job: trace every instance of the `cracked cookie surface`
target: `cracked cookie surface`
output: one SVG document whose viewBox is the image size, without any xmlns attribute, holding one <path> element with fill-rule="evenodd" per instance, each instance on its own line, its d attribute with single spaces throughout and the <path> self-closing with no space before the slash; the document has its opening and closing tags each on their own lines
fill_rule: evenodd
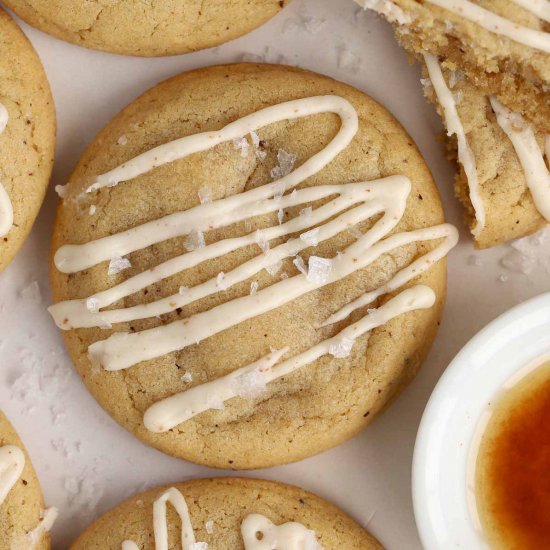
<svg viewBox="0 0 550 550">
<path fill-rule="evenodd" d="M 326 286 L 176 352 L 142 362 L 124 370 L 108 372 L 90 363 L 87 347 L 117 331 L 138 332 L 180 320 L 250 293 L 250 279 L 159 317 L 115 324 L 112 328 L 80 328 L 63 333 L 73 362 L 94 397 L 117 421 L 142 440 L 170 454 L 214 467 L 242 469 L 264 467 L 299 460 L 344 442 L 369 424 L 414 376 L 427 353 L 436 332 L 444 300 L 446 272 L 444 259 L 414 281 L 429 285 L 437 295 L 435 307 L 402 315 L 357 340 L 350 356 L 342 359 L 326 356 L 268 385 L 266 392 L 254 399 L 233 398 L 223 410 L 209 410 L 164 433 L 154 433 L 144 427 L 143 416 L 148 407 L 164 398 L 224 375 L 267 355 L 272 348 L 290 347 L 289 357 L 308 349 L 358 319 L 357 315 L 334 326 L 318 328 L 329 315 L 357 297 L 389 280 L 396 272 L 436 244 L 427 241 L 400 247 L 338 282 Z M 396 231 L 435 226 L 444 220 L 439 196 L 430 173 L 414 143 L 393 116 L 372 99 L 357 90 L 323 76 L 284 66 L 240 64 L 202 69 L 180 75 L 153 88 L 118 115 L 94 140 L 74 170 L 68 192 L 77 197 L 90 179 L 158 145 L 205 130 L 217 130 L 232 121 L 270 105 L 315 95 L 336 94 L 351 101 L 359 114 L 359 129 L 351 144 L 324 169 L 300 186 L 364 181 L 397 174 L 407 175 L 413 183 L 406 211 Z M 268 125 L 258 131 L 266 156 L 262 161 L 254 154 L 242 156 L 231 142 L 165 165 L 125 183 L 82 195 L 78 202 L 67 200 L 59 207 L 52 244 L 53 251 L 65 244 L 85 243 L 200 204 L 199 190 L 207 185 L 214 200 L 267 184 L 280 150 L 295 154 L 299 166 L 320 150 L 339 132 L 339 117 L 326 113 Z M 55 301 L 85 298 L 184 252 L 186 237 L 177 237 L 128 255 L 132 267 L 110 277 L 107 262 L 70 274 L 62 274 L 52 264 L 51 279 Z M 115 304 L 116 308 L 149 303 L 228 272 L 259 253 L 255 244 L 203 263 L 132 294 Z M 240 223 L 206 233 L 208 243 L 277 223 L 277 212 L 252 219 L 250 228 Z M 317 246 L 315 254 L 331 258 L 357 239 L 347 231 Z M 274 283 L 275 278 L 265 268 L 254 277 L 261 289 Z M 281 266 L 290 277 L 299 273 L 290 257 Z M 365 230 L 373 224 L 371 219 L 360 227 Z M 387 295 L 370 307 L 385 303 Z"/>
<path fill-rule="evenodd" d="M 219 45 L 243 35 L 255 29 L 277 14 L 291 0 L 65 0 L 7 0 L 5 4 L 28 23 L 50 34 L 77 45 L 126 55 L 147 56 L 162 56 L 186 53 Z"/>
<path fill-rule="evenodd" d="M 316 496 L 299 488 L 285 484 L 254 479 L 229 478 L 195 480 L 155 489 L 136 495 L 103 516 L 89 527 L 72 546 L 70 550 L 120 550 L 122 541 L 133 540 L 141 550 L 150 550 L 154 549 L 153 524 L 153 503 L 169 487 L 174 487 L 181 492 L 187 503 L 196 540 L 207 543 L 209 550 L 244 550 L 240 530 L 241 523 L 250 514 L 261 514 L 277 525 L 289 522 L 297 522 L 314 531 L 323 550 L 383 550 L 380 543 L 346 514 L 331 504 Z M 172 506 L 168 506 L 167 520 L 169 539 L 169 548 L 180 548 L 181 521 Z"/>
<path fill-rule="evenodd" d="M 31 44 L 16 24 L 4 11 L 0 8 L 0 102 L 8 112 L 8 121 L 4 132 L 0 134 L 0 181 L 9 196 L 13 209 L 14 223 L 8 234 L 0 238 L 0 270 L 6 267 L 22 245 L 29 233 L 43 201 L 49 181 L 53 164 L 55 149 L 55 110 L 48 82 L 40 61 Z"/>
</svg>

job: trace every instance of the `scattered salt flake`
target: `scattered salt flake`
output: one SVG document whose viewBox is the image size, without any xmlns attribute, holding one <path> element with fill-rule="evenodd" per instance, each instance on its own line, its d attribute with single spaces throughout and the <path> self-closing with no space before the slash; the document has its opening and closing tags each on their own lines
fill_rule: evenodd
<svg viewBox="0 0 550 550">
<path fill-rule="evenodd" d="M 284 183 L 279 183 L 274 185 L 274 200 L 278 202 L 281 201 L 283 196 L 286 189 L 286 187 Z"/>
<path fill-rule="evenodd" d="M 464 73 L 460 71 L 452 70 L 451 72 L 450 70 L 449 81 L 449 86 L 450 88 L 454 88 L 458 83 L 462 81 L 464 77 Z"/>
<path fill-rule="evenodd" d="M 260 150 L 256 150 L 255 153 L 258 159 L 263 162 L 265 159 L 267 155 L 267 152 Z"/>
<path fill-rule="evenodd" d="M 89 208 L 88 212 L 90 216 L 96 215 L 95 214 L 97 209 L 96 205 L 91 205 Z"/>
<path fill-rule="evenodd" d="M 281 149 L 279 149 L 277 153 L 277 157 L 278 165 L 271 170 L 271 174 L 272 178 L 276 179 L 280 179 L 286 176 L 291 173 L 294 167 L 297 157 L 295 154 L 289 153 Z"/>
<path fill-rule="evenodd" d="M 240 151 L 241 157 L 245 158 L 248 156 L 249 152 L 250 145 L 248 141 L 245 137 L 240 137 L 242 138 L 237 138 L 233 140 L 234 148 Z"/>
<path fill-rule="evenodd" d="M 191 373 L 188 371 L 187 371 L 181 376 L 181 380 L 185 383 L 189 383 L 191 382 L 193 378 Z"/>
<path fill-rule="evenodd" d="M 28 286 L 21 290 L 20 295 L 22 299 L 31 303 L 36 304 L 42 304 L 42 298 L 40 289 L 39 285 L 37 281 L 32 281 Z"/>
<path fill-rule="evenodd" d="M 314 284 L 323 284 L 327 282 L 330 276 L 331 271 L 332 267 L 332 260 L 320 257 L 314 256 L 309 257 L 308 265 L 307 280 Z"/>
<path fill-rule="evenodd" d="M 264 238 L 262 233 L 258 228 L 255 233 L 255 241 L 264 253 L 268 252 L 270 248 L 269 242 Z"/>
<path fill-rule="evenodd" d="M 301 234 L 300 239 L 310 246 L 316 246 L 319 242 L 319 234 L 320 230 L 319 228 L 315 228 L 311 230 Z"/>
<path fill-rule="evenodd" d="M 354 52 L 344 45 L 339 48 L 338 61 L 338 67 L 347 71 L 353 72 L 357 72 L 360 68 L 361 62 L 361 58 Z"/>
<path fill-rule="evenodd" d="M 293 261 L 293 263 L 296 267 L 303 275 L 307 276 L 307 269 L 305 265 L 304 261 L 301 256 L 296 256 L 296 257 Z"/>
<path fill-rule="evenodd" d="M 194 542 L 189 546 L 189 550 L 208 550 L 209 546 L 208 543 L 204 542 Z"/>
<path fill-rule="evenodd" d="M 248 232 L 250 232 L 252 228 L 252 224 L 250 220 L 249 219 L 245 219 L 244 224 L 245 230 Z"/>
<path fill-rule="evenodd" d="M 183 295 L 189 290 L 188 287 L 182 286 L 180 286 L 178 290 L 178 293 L 181 295 Z"/>
<path fill-rule="evenodd" d="M 118 140 L 117 141 L 118 145 L 124 146 L 125 145 L 128 143 L 128 139 L 126 135 L 125 134 L 121 136 L 120 136 Z"/>
<path fill-rule="evenodd" d="M 259 285 L 257 281 L 252 281 L 250 287 L 250 295 L 254 295 L 257 293 Z"/>
<path fill-rule="evenodd" d="M 304 208 L 301 211 L 300 209 L 299 215 L 305 217 L 310 217 L 312 214 L 313 210 L 311 206 Z"/>
<path fill-rule="evenodd" d="M 336 358 L 344 358 L 349 356 L 354 345 L 354 341 L 345 337 L 344 337 L 333 343 L 329 344 L 329 353 Z"/>
<path fill-rule="evenodd" d="M 433 84 L 430 78 L 421 78 L 420 81 L 422 85 L 425 90 L 430 90 L 433 86 Z"/>
<path fill-rule="evenodd" d="M 96 297 L 90 297 L 86 299 L 86 309 L 91 312 L 95 313 L 99 311 L 99 301 Z"/>
<path fill-rule="evenodd" d="M 266 383 L 265 376 L 258 367 L 235 377 L 232 382 L 232 389 L 236 395 L 244 398 L 251 399 L 256 398 L 264 392 L 266 388 Z"/>
<path fill-rule="evenodd" d="M 202 231 L 193 229 L 187 236 L 185 243 L 185 247 L 188 251 L 192 251 L 206 247 L 205 246 L 205 240 L 204 235 Z"/>
<path fill-rule="evenodd" d="M 227 290 L 227 284 L 225 278 L 226 276 L 224 272 L 220 272 L 217 276 L 216 278 L 216 282 L 217 286 L 223 290 Z"/>
<path fill-rule="evenodd" d="M 279 260 L 278 261 L 271 265 L 265 268 L 271 276 L 274 276 L 281 270 L 282 266 L 282 262 L 283 261 Z"/>
<path fill-rule="evenodd" d="M 322 30 L 327 24 L 327 20 L 323 18 L 312 17 L 308 17 L 303 19 L 303 23 L 304 27 L 308 33 L 312 34 L 316 34 Z"/>
<path fill-rule="evenodd" d="M 207 405 L 210 409 L 219 410 L 224 410 L 225 406 L 223 400 L 218 396 L 214 394 L 208 394 L 206 400 Z"/>
<path fill-rule="evenodd" d="M 511 249 L 500 261 L 500 263 L 503 267 L 512 272 L 528 275 L 532 272 L 536 265 L 536 257 L 523 253 L 516 249 Z"/>
<path fill-rule="evenodd" d="M 207 204 L 212 202 L 211 191 L 209 187 L 208 186 L 204 186 L 199 189 L 198 194 L 201 204 Z"/>
<path fill-rule="evenodd" d="M 288 279 L 289 276 L 284 270 L 280 275 L 281 280 L 284 280 Z"/>
<path fill-rule="evenodd" d="M 472 266 L 481 267 L 483 264 L 481 258 L 475 255 L 470 255 L 468 258 L 467 263 L 468 261 L 468 265 Z"/>
<path fill-rule="evenodd" d="M 131 267 L 131 262 L 126 258 L 118 256 L 114 256 L 110 261 L 108 269 L 108 275 L 111 276 L 119 273 L 122 271 Z"/>
<path fill-rule="evenodd" d="M 205 527 L 208 534 L 213 534 L 214 530 L 214 523 L 212 520 L 208 520 L 205 524 Z"/>
<path fill-rule="evenodd" d="M 61 199 L 63 199 L 67 198 L 68 194 L 68 188 L 69 184 L 65 184 L 67 185 L 56 185 L 55 187 L 55 191 Z"/>
<path fill-rule="evenodd" d="M 261 141 L 258 135 L 255 131 L 251 131 L 250 133 L 251 139 L 252 142 L 254 147 L 257 148 L 260 146 L 260 141 Z"/>
<path fill-rule="evenodd" d="M 280 225 L 283 223 L 284 217 L 284 212 L 282 208 L 279 208 L 277 216 L 279 225 Z"/>
</svg>

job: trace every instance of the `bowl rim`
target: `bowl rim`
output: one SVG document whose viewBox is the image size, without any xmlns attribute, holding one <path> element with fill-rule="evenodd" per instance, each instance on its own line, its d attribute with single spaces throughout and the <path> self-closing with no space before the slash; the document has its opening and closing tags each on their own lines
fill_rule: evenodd
<svg viewBox="0 0 550 550">
<path fill-rule="evenodd" d="M 471 458 L 464 458 L 468 453 L 480 424 L 480 415 L 467 422 L 473 426 L 467 429 L 470 433 L 470 438 L 466 444 L 455 441 L 462 448 L 458 466 L 464 470 L 455 472 L 463 485 L 463 494 L 455 504 L 445 503 L 444 498 L 434 498 L 433 485 L 436 474 L 430 471 L 428 464 L 428 458 L 438 447 L 441 437 L 444 419 L 453 413 L 452 406 L 456 401 L 456 384 L 466 373 L 474 371 L 480 366 L 476 363 L 475 356 L 478 351 L 491 345 L 495 348 L 499 334 L 503 333 L 512 326 L 525 330 L 517 338 L 529 339 L 529 320 L 533 321 L 543 313 L 541 326 L 550 325 L 550 292 L 545 292 L 515 306 L 498 316 L 479 331 L 466 343 L 446 368 L 431 394 L 421 418 L 414 447 L 411 480 L 414 515 L 421 542 L 425 550 L 441 550 L 441 548 L 461 548 L 465 550 L 475 550 L 489 548 L 481 533 L 480 526 L 471 513 L 471 498 L 468 494 L 467 474 L 471 469 Z M 497 373 L 502 380 L 498 385 L 499 389 L 511 377 L 534 360 L 526 351 L 531 350 L 531 356 L 536 352 L 536 347 L 525 346 L 525 359 L 522 366 L 517 366 L 506 375 Z M 467 545 L 462 541 L 446 540 L 442 547 L 442 540 L 452 529 L 463 529 L 466 534 Z M 435 526 L 431 512 L 433 504 L 441 505 L 440 518 L 445 521 Z M 483 403 L 493 399 L 497 390 L 488 385 Z M 539 364 L 548 359 L 545 354 L 550 352 L 550 346 L 542 353 L 538 352 Z M 458 512 L 445 520 L 444 515 L 445 506 Z M 501 338 L 500 350 L 512 345 L 512 341 L 505 341 Z M 463 387 L 459 386 L 458 394 L 468 391 Z M 468 519 L 463 514 L 468 508 Z M 544 312 L 549 313 L 545 321 Z M 451 466 L 441 466 L 449 470 Z M 479 407 L 487 406 L 480 402 Z M 452 521 L 454 527 L 448 528 Z M 462 521 L 462 527 L 456 525 Z"/>
</svg>

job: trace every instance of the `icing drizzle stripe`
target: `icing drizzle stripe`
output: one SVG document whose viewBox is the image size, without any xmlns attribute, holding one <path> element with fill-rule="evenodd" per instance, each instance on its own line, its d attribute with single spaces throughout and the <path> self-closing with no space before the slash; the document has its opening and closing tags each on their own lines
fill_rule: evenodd
<svg viewBox="0 0 550 550">
<path fill-rule="evenodd" d="M 13 445 L 7 445 L 0 448 L 0 506 L 3 504 L 8 494 L 22 474 L 25 463 L 25 457 L 23 452 L 17 447 Z"/>
<path fill-rule="evenodd" d="M 317 541 L 315 533 L 299 523 L 291 522 L 278 526 L 261 514 L 250 514 L 242 522 L 241 529 L 245 550 L 295 550 L 305 549 L 318 550 L 323 550 Z M 198 546 L 203 550 L 208 549 L 206 543 L 195 543 L 195 536 L 188 507 L 184 497 L 178 489 L 172 487 L 162 494 L 153 504 L 153 525 L 155 545 L 155 550 L 168 550 L 168 528 L 166 510 L 168 502 L 173 505 L 181 521 L 181 550 L 194 550 Z M 121 550 L 139 550 L 138 544 L 130 540 L 125 540 L 121 546 Z M 260 539 L 257 534 L 261 534 Z"/>
<path fill-rule="evenodd" d="M 458 148 L 458 160 L 462 165 L 468 181 L 470 200 L 475 214 L 476 224 L 472 231 L 473 235 L 478 236 L 485 226 L 486 218 L 483 203 L 481 198 L 475 158 L 468 142 L 464 128 L 458 114 L 455 98 L 446 83 L 441 68 L 437 59 L 433 54 L 424 53 L 424 58 L 435 93 L 443 111 L 448 136 L 456 135 Z"/>
<path fill-rule="evenodd" d="M 497 117 L 497 121 L 512 143 L 523 169 L 527 184 L 537 209 L 546 220 L 550 223 L 550 173 L 544 159 L 544 151 L 540 148 L 531 125 L 526 122 L 521 115 L 513 112 L 505 106 L 495 97 L 490 97 L 491 105 Z M 546 151 L 547 157 L 550 152 Z"/>
<path fill-rule="evenodd" d="M 491 32 L 508 38 L 514 41 L 544 52 L 550 53 L 550 34 L 546 32 L 540 31 L 519 25 L 484 8 L 467 0 L 426 0 L 430 3 L 436 5 L 471 21 Z M 513 0 L 517 3 L 529 11 L 545 20 L 548 20 L 548 8 L 543 4 L 536 3 L 533 7 L 532 0 Z"/>
<path fill-rule="evenodd" d="M 13 226 L 13 207 L 10 198 L 1 182 L 0 183 L 0 237 L 3 237 L 7 235 Z M 0 135 L 5 131 L 9 118 L 8 112 L 4 105 L 0 103 Z"/>
</svg>

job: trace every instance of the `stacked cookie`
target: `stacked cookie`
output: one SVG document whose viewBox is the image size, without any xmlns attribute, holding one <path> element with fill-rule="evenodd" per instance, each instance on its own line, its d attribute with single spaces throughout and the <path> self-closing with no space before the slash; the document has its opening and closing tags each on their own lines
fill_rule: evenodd
<svg viewBox="0 0 550 550">
<path fill-rule="evenodd" d="M 548 169 L 550 122 L 550 6 L 546 0 L 489 0 L 479 3 L 468 0 L 430 0 L 420 3 L 409 0 L 358 0 L 359 4 L 384 15 L 393 24 L 398 41 L 424 65 L 424 83 L 426 96 L 435 103 L 446 125 L 451 145 L 461 166 L 456 182 L 456 193 L 465 206 L 467 220 L 478 247 L 483 248 L 533 233 L 550 222 L 550 174 Z"/>
<path fill-rule="evenodd" d="M 61 199 L 54 228 L 51 282 L 55 303 L 48 309 L 64 335 L 69 353 L 81 377 L 100 405 L 137 438 L 171 455 L 212 467 L 238 470 L 268 467 L 300 460 L 340 444 L 358 433 L 389 405 L 417 373 L 436 336 L 446 294 L 446 256 L 458 241 L 457 229 L 445 222 L 437 187 L 414 142 L 390 113 L 363 92 L 324 76 L 284 65 L 236 64 L 199 69 L 175 77 L 152 88 L 116 116 L 88 147 L 66 185 L 58 188 Z M 73 545 L 74 549 L 294 550 L 379 549 L 381 544 L 342 512 L 302 489 L 270 482 L 223 478 L 175 484 L 137 495 L 93 524 Z M 29 23 L 77 44 L 134 55 L 163 55 L 211 46 L 248 31 L 279 11 L 286 2 L 102 2 L 80 3 L 11 0 L 8 4 Z M 43 92 L 24 111 L 7 104 L 6 147 L 32 143 L 33 153 L 14 164 L 18 171 L 1 202 L 7 227 L 11 201 L 14 218 L 13 236 L 25 235 L 41 200 L 51 166 L 54 117 L 42 72 L 36 67 L 21 81 Z M 0 421 L 0 497 L 0 525 L 7 525 L 5 547 L 46 548 L 54 512 L 41 514 L 40 494 L 21 444 Z M 24 227 L 17 206 L 17 176 L 22 174 L 37 198 Z M 14 104 L 24 105 L 26 88 L 4 93 L 0 81 L 0 101 L 15 94 Z M 7 22 L 1 43 L 11 43 L 12 24 Z"/>
</svg>

